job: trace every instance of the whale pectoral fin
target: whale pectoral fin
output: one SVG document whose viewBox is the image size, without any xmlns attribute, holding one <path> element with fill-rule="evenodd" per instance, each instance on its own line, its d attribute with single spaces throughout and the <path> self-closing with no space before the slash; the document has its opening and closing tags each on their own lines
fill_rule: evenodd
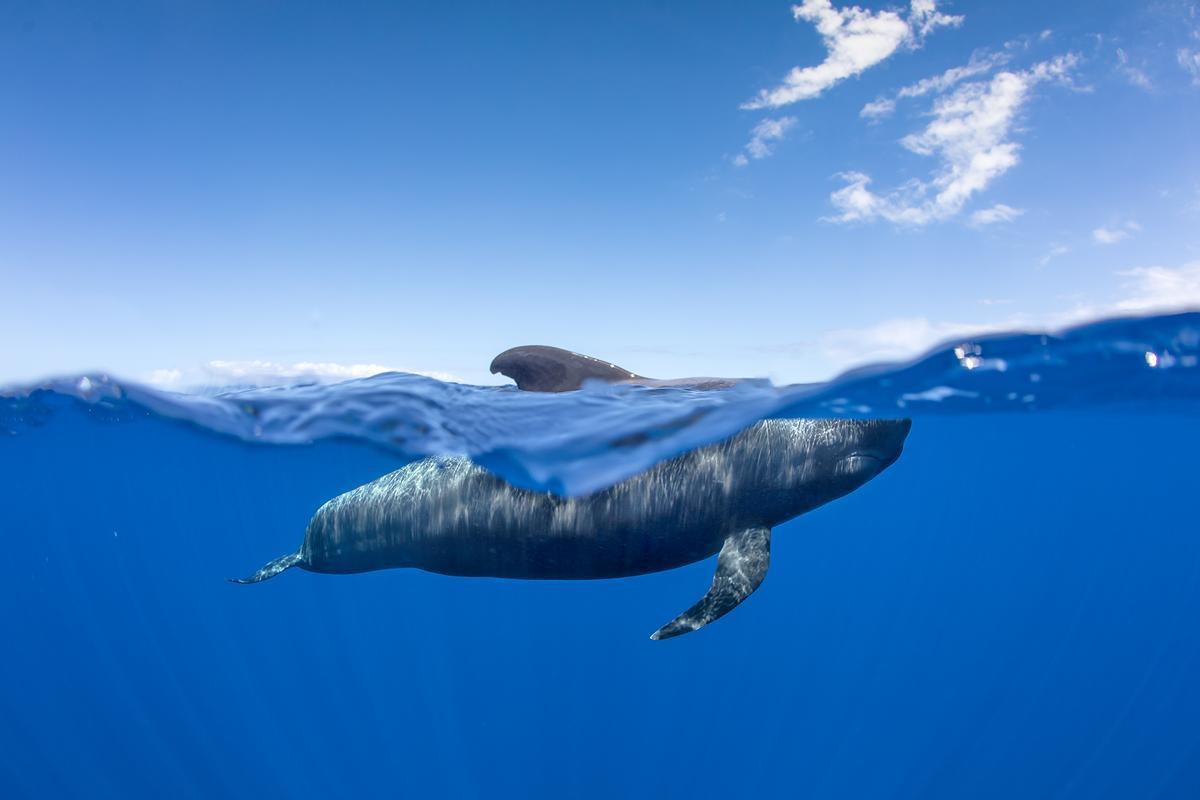
<svg viewBox="0 0 1200 800">
<path fill-rule="evenodd" d="M 288 569 L 301 563 L 303 558 L 299 551 L 275 559 L 269 562 L 252 575 L 245 578 L 228 578 L 229 582 L 240 584 L 249 584 L 261 582 L 271 578 Z"/>
<path fill-rule="evenodd" d="M 769 564 L 770 542 L 770 529 L 765 527 L 753 527 L 731 534 L 725 541 L 719 554 L 716 568 L 710 588 L 704 597 L 685 612 L 652 634 L 651 639 L 657 640 L 669 638 L 694 631 L 725 615 L 756 590 L 766 576 Z"/>
</svg>

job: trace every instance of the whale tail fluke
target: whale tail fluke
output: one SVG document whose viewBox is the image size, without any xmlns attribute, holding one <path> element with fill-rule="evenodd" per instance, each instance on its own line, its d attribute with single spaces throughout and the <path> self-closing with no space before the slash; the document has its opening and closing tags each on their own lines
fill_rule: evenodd
<svg viewBox="0 0 1200 800">
<path fill-rule="evenodd" d="M 253 574 L 244 578 L 229 578 L 230 582 L 238 584 L 253 584 L 269 579 L 290 568 L 302 562 L 302 557 L 300 553 L 296 552 L 275 559 L 269 562 Z"/>
</svg>

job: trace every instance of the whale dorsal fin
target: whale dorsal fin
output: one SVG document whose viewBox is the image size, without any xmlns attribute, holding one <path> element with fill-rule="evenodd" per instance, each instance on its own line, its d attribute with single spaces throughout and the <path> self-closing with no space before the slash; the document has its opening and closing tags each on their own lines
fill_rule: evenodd
<svg viewBox="0 0 1200 800">
<path fill-rule="evenodd" d="M 490 365 L 491 374 L 501 373 L 513 379 L 521 390 L 541 392 L 560 392 L 580 389 L 586 380 L 598 380 L 609 383 L 648 380 L 641 376 L 602 360 L 554 347 L 538 345 L 513 347 L 496 356 Z"/>
<path fill-rule="evenodd" d="M 725 615 L 756 590 L 765 577 L 769 566 L 770 530 L 765 527 L 752 527 L 731 534 L 725 541 L 720 552 L 711 586 L 706 595 L 685 612 L 652 634 L 651 639 L 657 640 L 669 638 L 694 631 Z"/>
</svg>

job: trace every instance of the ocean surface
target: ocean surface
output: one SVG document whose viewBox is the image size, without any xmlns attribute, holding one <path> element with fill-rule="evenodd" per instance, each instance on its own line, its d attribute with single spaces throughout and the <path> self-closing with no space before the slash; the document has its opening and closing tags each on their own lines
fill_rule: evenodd
<svg viewBox="0 0 1200 800">
<path fill-rule="evenodd" d="M 1200 797 L 1200 424 L 1200 313 L 1098 322 L 1054 335 L 1015 333 L 949 343 L 910 363 L 860 368 L 825 384 L 782 387 L 751 381 L 726 390 L 593 386 L 559 396 L 459 385 L 398 373 L 339 384 L 163 392 L 94 372 L 0 391 L 0 798 L 119 797 L 1192 798 Z M 310 514 L 326 500 L 427 454 L 462 453 L 521 487 L 582 495 L 768 417 L 913 417 L 902 459 L 861 490 L 775 529 L 770 573 L 760 590 L 729 615 L 697 633 L 658 643 L 647 636 L 707 590 L 713 562 L 633 579 L 578 582 L 453 578 L 404 569 L 338 577 L 294 571 L 257 586 L 226 583 L 297 547 Z"/>
</svg>

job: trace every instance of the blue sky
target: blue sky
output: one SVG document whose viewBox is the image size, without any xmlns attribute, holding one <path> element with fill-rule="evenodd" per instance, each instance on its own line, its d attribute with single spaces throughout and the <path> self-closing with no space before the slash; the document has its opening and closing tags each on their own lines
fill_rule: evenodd
<svg viewBox="0 0 1200 800">
<path fill-rule="evenodd" d="M 172 385 L 257 372 L 355 374 L 379 365 L 485 382 L 491 356 L 517 343 L 553 344 L 603 356 L 650 375 L 717 374 L 812 380 L 865 360 L 900 356 L 973 329 L 1058 326 L 1101 314 L 1200 304 L 1200 15 L 1196 2 L 902 3 L 644 2 L 517 2 L 5 4 L 0 14 L 0 382 L 93 368 Z"/>
</svg>

